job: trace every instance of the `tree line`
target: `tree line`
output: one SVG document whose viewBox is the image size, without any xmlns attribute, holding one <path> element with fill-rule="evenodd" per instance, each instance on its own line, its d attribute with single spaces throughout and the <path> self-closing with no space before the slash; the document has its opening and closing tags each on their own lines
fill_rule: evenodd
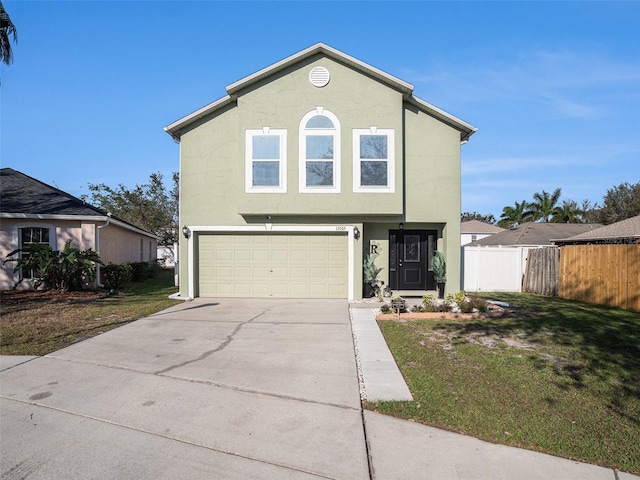
<svg viewBox="0 0 640 480">
<path fill-rule="evenodd" d="M 103 184 L 87 184 L 90 194 L 80 196 L 83 200 L 111 214 L 120 219 L 137 226 L 159 237 L 158 244 L 172 249 L 174 244 L 178 242 L 179 236 L 178 228 L 179 216 L 179 172 L 173 172 L 169 189 L 165 184 L 162 172 L 151 173 L 148 182 L 131 188 L 121 184 L 114 188 Z"/>
<path fill-rule="evenodd" d="M 484 215 L 477 212 L 462 212 L 460 221 L 477 220 L 504 228 L 515 227 L 527 222 L 580 223 L 597 223 L 606 225 L 639 215 L 640 215 L 640 182 L 634 184 L 624 182 L 609 189 L 603 198 L 602 206 L 597 203 L 593 204 L 588 200 L 584 200 L 579 204 L 573 200 L 565 200 L 560 203 L 561 189 L 557 188 L 552 192 L 543 191 L 534 193 L 531 201 L 524 200 L 515 202 L 513 206 L 505 206 L 498 221 L 493 214 Z"/>
</svg>

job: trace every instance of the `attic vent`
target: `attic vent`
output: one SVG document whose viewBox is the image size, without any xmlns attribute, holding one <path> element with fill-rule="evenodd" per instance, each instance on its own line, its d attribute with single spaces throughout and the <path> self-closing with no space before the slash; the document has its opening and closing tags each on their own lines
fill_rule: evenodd
<svg viewBox="0 0 640 480">
<path fill-rule="evenodd" d="M 309 79 L 312 84 L 317 87 L 322 87 L 326 86 L 329 82 L 330 78 L 330 74 L 328 70 L 324 67 L 315 67 L 310 71 L 309 75 Z"/>
</svg>

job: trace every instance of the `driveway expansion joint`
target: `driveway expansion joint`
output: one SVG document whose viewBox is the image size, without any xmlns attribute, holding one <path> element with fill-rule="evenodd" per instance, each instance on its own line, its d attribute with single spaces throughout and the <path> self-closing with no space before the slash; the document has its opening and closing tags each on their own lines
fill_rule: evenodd
<svg viewBox="0 0 640 480">
<path fill-rule="evenodd" d="M 168 435 L 155 432 L 90 415 L 83 414 L 56 407 L 35 402 L 12 398 L 0 394 L 0 398 L 55 411 L 72 416 L 91 420 L 103 423 L 133 431 L 177 442 L 184 444 L 217 452 L 223 454 L 278 467 L 303 473 L 330 480 L 340 480 L 335 477 L 312 471 L 307 469 L 246 455 L 240 453 L 211 446 Z"/>
</svg>

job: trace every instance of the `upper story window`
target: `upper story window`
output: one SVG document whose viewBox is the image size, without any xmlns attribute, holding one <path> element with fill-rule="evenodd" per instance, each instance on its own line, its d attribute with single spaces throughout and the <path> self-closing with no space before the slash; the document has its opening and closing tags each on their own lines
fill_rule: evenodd
<svg viewBox="0 0 640 480">
<path fill-rule="evenodd" d="M 367 129 L 353 129 L 353 147 L 354 157 L 353 166 L 354 192 L 376 192 L 393 193 L 395 189 L 394 173 L 395 169 L 395 152 L 394 129 L 379 129 L 374 126 Z"/>
<path fill-rule="evenodd" d="M 299 128 L 299 191 L 305 193 L 340 193 L 340 124 L 338 118 L 332 113 L 322 107 L 318 107 L 314 110 L 309 112 L 302 118 Z"/>
<path fill-rule="evenodd" d="M 283 193 L 287 192 L 286 177 L 287 164 L 286 145 L 287 130 L 282 129 L 272 129 L 264 126 L 262 129 L 246 130 L 245 145 L 245 193 Z"/>
</svg>

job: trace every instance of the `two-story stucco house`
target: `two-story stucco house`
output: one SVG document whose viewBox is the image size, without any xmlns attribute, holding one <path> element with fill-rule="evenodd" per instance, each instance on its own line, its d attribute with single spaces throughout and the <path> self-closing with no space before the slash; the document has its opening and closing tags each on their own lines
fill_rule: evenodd
<svg viewBox="0 0 640 480">
<path fill-rule="evenodd" d="M 185 238 L 180 247 L 180 297 L 237 297 L 362 298 L 363 259 L 374 253 L 384 284 L 402 295 L 421 295 L 436 288 L 429 262 L 435 250 L 444 252 L 448 265 L 447 291 L 460 289 L 460 147 L 476 130 L 473 126 L 414 96 L 410 84 L 320 42 L 227 86 L 227 95 L 164 128 L 180 145 L 180 220 Z"/>
</svg>

